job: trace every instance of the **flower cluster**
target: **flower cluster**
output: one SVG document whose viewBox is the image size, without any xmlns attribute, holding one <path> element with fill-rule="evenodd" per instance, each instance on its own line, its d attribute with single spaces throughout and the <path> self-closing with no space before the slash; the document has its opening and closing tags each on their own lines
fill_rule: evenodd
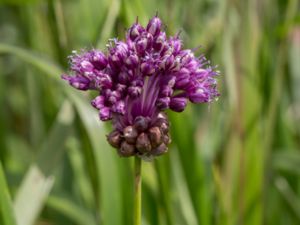
<svg viewBox="0 0 300 225">
<path fill-rule="evenodd" d="M 167 146 L 170 141 L 168 130 L 169 126 L 168 120 L 163 111 L 169 109 L 181 113 L 187 105 L 188 100 L 194 103 L 212 102 L 218 96 L 215 77 L 218 73 L 209 63 L 203 55 L 196 57 L 191 49 L 182 49 L 182 42 L 178 36 L 168 38 L 162 28 L 162 21 L 156 16 L 151 19 L 145 28 L 137 22 L 128 29 L 125 41 L 119 41 L 113 38 L 107 45 L 108 49 L 106 53 L 94 49 L 89 51 L 75 52 L 70 57 L 70 66 L 73 76 L 63 75 L 62 78 L 66 80 L 75 88 L 81 90 L 96 90 L 99 94 L 91 103 L 99 112 L 99 116 L 102 121 L 112 120 L 114 130 L 107 137 L 110 144 L 117 149 L 121 156 L 127 156 L 138 155 L 143 157 L 159 155 L 167 151 Z"/>
</svg>

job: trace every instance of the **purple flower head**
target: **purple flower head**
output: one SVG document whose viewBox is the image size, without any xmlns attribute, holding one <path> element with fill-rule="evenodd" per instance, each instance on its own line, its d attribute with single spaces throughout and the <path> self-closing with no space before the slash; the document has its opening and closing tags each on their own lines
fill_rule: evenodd
<svg viewBox="0 0 300 225">
<path fill-rule="evenodd" d="M 63 75 L 62 78 L 75 88 L 81 90 L 94 90 L 99 94 L 91 103 L 99 112 L 99 118 L 103 121 L 112 120 L 114 130 L 107 137 L 108 142 L 118 150 L 119 155 L 126 157 L 136 155 L 146 158 L 164 154 L 170 141 L 168 118 L 163 111 L 167 109 L 177 112 L 183 112 L 189 100 L 193 103 L 201 103 L 212 102 L 219 94 L 217 90 L 215 77 L 219 73 L 209 63 L 204 56 L 196 57 L 193 51 L 188 49 L 183 49 L 182 42 L 178 36 L 168 38 L 162 28 L 162 21 L 156 16 L 149 21 L 146 29 L 136 21 L 128 30 L 125 41 L 120 41 L 112 38 L 107 46 L 109 50 L 105 53 L 95 49 L 89 51 L 75 52 L 70 56 L 70 62 L 71 76 Z"/>
</svg>

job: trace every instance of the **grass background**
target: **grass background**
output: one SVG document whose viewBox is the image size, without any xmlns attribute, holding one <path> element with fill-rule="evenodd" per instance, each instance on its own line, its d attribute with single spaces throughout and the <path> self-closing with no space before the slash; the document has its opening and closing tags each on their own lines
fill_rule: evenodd
<svg viewBox="0 0 300 225">
<path fill-rule="evenodd" d="M 143 174 L 143 225 L 151 225 L 241 225 L 300 225 L 300 4 L 298 0 L 171 0 L 165 1 L 115 0 L 0 0 L 0 225 L 98 225 L 132 225 L 133 185 L 133 160 L 120 158 L 105 142 L 105 135 L 109 130 L 109 125 L 98 122 L 96 111 L 90 105 L 86 93 L 78 93 L 60 80 L 60 74 L 67 70 L 67 57 L 73 49 L 95 47 L 103 49 L 108 38 L 116 36 L 123 39 L 125 29 L 131 25 L 137 16 L 144 25 L 157 11 L 165 24 L 168 35 L 180 31 L 186 48 L 202 47 L 198 52 L 204 52 L 213 64 L 218 64 L 222 75 L 219 79 L 220 99 L 211 105 L 190 105 L 185 112 L 179 114 L 168 112 L 172 122 L 172 143 L 169 153 L 150 163 L 144 163 Z"/>
</svg>

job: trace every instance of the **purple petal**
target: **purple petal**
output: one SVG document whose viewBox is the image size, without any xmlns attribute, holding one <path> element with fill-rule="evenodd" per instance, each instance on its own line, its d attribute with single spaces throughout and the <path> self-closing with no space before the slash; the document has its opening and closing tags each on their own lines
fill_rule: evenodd
<svg viewBox="0 0 300 225">
<path fill-rule="evenodd" d="M 112 118 L 112 114 L 110 108 L 108 107 L 104 107 L 102 108 L 101 108 L 99 112 L 99 116 L 100 120 L 105 121 L 110 120 Z"/>
<path fill-rule="evenodd" d="M 146 30 L 154 36 L 158 35 L 159 34 L 161 30 L 161 26 L 162 24 L 160 19 L 156 16 L 152 18 L 149 22 L 146 29 L 148 29 Z"/>
<path fill-rule="evenodd" d="M 82 90 L 86 90 L 90 89 L 90 83 L 91 83 L 89 79 L 83 76 L 77 75 L 76 76 L 62 75 L 62 79 L 67 80 L 71 86 L 72 86 L 77 89 Z"/>
<path fill-rule="evenodd" d="M 187 99 L 183 97 L 172 97 L 169 106 L 171 110 L 178 112 L 182 112 L 185 108 L 187 104 Z"/>
</svg>

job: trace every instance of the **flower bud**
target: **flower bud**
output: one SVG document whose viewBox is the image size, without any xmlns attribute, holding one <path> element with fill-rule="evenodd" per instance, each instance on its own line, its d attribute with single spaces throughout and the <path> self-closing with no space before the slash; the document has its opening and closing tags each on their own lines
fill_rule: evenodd
<svg viewBox="0 0 300 225">
<path fill-rule="evenodd" d="M 142 88 L 138 86 L 132 86 L 128 88 L 128 92 L 130 96 L 130 97 L 135 98 L 139 96 L 140 96 L 141 92 L 142 92 Z"/>
<path fill-rule="evenodd" d="M 108 99 L 108 103 L 109 101 L 111 104 L 115 104 L 120 98 L 121 97 L 119 92 L 117 91 L 112 91 L 108 97 L 107 101 Z"/>
<path fill-rule="evenodd" d="M 84 76 L 78 75 L 74 76 L 62 75 L 62 79 L 63 79 L 68 81 L 70 85 L 79 90 L 86 90 L 90 89 L 91 83 L 89 79 Z"/>
<path fill-rule="evenodd" d="M 176 112 L 182 112 L 185 108 L 187 104 L 187 99 L 184 97 L 173 97 L 173 99 L 172 97 L 169 105 L 170 109 Z"/>
<path fill-rule="evenodd" d="M 92 63 L 86 60 L 85 60 L 81 62 L 80 65 L 82 68 L 82 72 L 89 72 L 93 71 L 94 67 Z"/>
<path fill-rule="evenodd" d="M 108 107 L 104 107 L 100 109 L 99 114 L 100 120 L 105 121 L 110 120 L 112 118 L 112 114 L 110 108 Z"/>
<path fill-rule="evenodd" d="M 173 65 L 170 69 L 172 72 L 176 72 L 180 70 L 181 66 L 182 66 L 180 62 L 180 58 L 179 57 L 175 57 L 175 59 Z"/>
<path fill-rule="evenodd" d="M 125 113 L 125 104 L 123 100 L 121 100 L 117 102 L 113 105 L 112 110 L 113 112 L 118 113 L 122 115 L 126 114 Z"/>
<path fill-rule="evenodd" d="M 108 89 L 112 87 L 112 80 L 110 76 L 108 74 L 100 73 L 101 74 L 97 74 L 97 78 L 98 78 L 96 81 L 96 87 L 100 89 Z"/>
<path fill-rule="evenodd" d="M 155 69 L 154 65 L 149 62 L 145 62 L 141 64 L 141 72 L 146 75 L 150 75 L 154 73 L 155 71 Z"/>
<path fill-rule="evenodd" d="M 125 71 L 121 71 L 118 75 L 118 79 L 121 84 L 127 84 L 129 80 L 128 72 L 127 74 Z"/>
<path fill-rule="evenodd" d="M 188 60 L 190 61 L 184 65 L 184 67 L 191 71 L 196 71 L 199 66 L 199 62 L 195 59 L 190 59 L 192 60 Z"/>
<path fill-rule="evenodd" d="M 113 69 L 117 69 L 121 67 L 122 65 L 122 58 L 120 57 L 117 56 L 119 55 L 110 55 L 108 59 L 110 65 Z"/>
<path fill-rule="evenodd" d="M 91 101 L 92 106 L 96 108 L 96 109 L 100 109 L 104 107 L 104 105 L 105 97 L 101 95 L 98 96 L 94 99 Z"/>
<path fill-rule="evenodd" d="M 136 50 L 139 55 L 143 55 L 144 54 L 146 49 L 147 49 L 149 42 L 148 44 L 148 39 L 145 37 L 143 37 L 137 41 L 135 46 L 136 48 Z"/>
<path fill-rule="evenodd" d="M 120 42 L 116 42 L 116 46 L 109 49 L 110 50 L 110 54 L 108 58 L 108 60 L 110 64 L 113 68 L 116 68 L 121 67 L 124 61 L 127 57 L 128 51 L 128 47 L 126 44 L 126 43 L 119 41 Z"/>
<path fill-rule="evenodd" d="M 197 90 L 191 93 L 189 93 L 189 100 L 194 103 L 197 103 L 208 102 L 208 96 L 206 92 L 205 92 L 203 88 L 198 88 Z"/>
<path fill-rule="evenodd" d="M 180 52 L 182 44 L 180 39 L 177 37 L 173 38 L 170 39 L 170 44 L 173 48 L 174 53 L 176 54 Z"/>
<path fill-rule="evenodd" d="M 169 97 L 164 97 L 157 99 L 156 103 L 157 107 L 161 110 L 164 110 L 168 108 L 169 107 L 170 99 Z"/>
<path fill-rule="evenodd" d="M 159 66 L 160 68 L 164 70 L 168 70 L 173 71 L 173 69 L 177 68 L 176 70 L 178 69 L 177 66 L 178 62 L 176 61 L 174 56 L 172 55 L 165 55 L 162 60 Z"/>
<path fill-rule="evenodd" d="M 113 131 L 107 135 L 107 140 L 111 146 L 115 148 L 119 148 L 121 143 L 121 136 L 119 131 L 115 130 Z"/>
<path fill-rule="evenodd" d="M 161 32 L 155 39 L 153 43 L 153 48 L 157 51 L 161 51 L 163 47 L 165 44 L 166 39 L 166 35 L 165 32 Z"/>
<path fill-rule="evenodd" d="M 173 88 L 169 87 L 171 86 L 166 85 L 164 86 L 163 86 L 161 90 L 160 95 L 164 97 L 168 97 L 172 95 L 174 91 Z"/>
<path fill-rule="evenodd" d="M 132 126 L 129 126 L 125 127 L 123 131 L 123 135 L 127 143 L 131 144 L 135 144 L 137 136 L 138 136 L 138 133 L 136 129 Z"/>
<path fill-rule="evenodd" d="M 190 74 L 189 70 L 185 69 L 187 68 L 183 68 L 181 69 L 176 73 L 176 77 L 175 88 L 182 89 L 184 89 L 188 84 L 189 86 L 190 80 Z"/>
<path fill-rule="evenodd" d="M 190 61 L 194 59 L 194 53 L 189 49 L 181 51 L 180 55 L 182 58 L 181 57 L 181 62 L 184 66 L 185 65 L 190 62 Z"/>
<path fill-rule="evenodd" d="M 210 71 L 208 69 L 198 68 L 195 73 L 195 75 L 198 79 L 202 79 L 207 77 Z"/>
<path fill-rule="evenodd" d="M 146 30 L 154 36 L 156 36 L 160 33 L 161 27 L 162 24 L 160 19 L 156 16 L 152 18 L 149 22 L 147 26 Z"/>
<path fill-rule="evenodd" d="M 123 157 L 129 157 L 135 155 L 135 146 L 130 144 L 125 141 L 124 140 L 121 144 L 120 148 L 118 150 L 119 155 Z"/>
<path fill-rule="evenodd" d="M 133 69 L 138 65 L 139 61 L 139 59 L 137 55 L 135 54 L 133 54 L 129 56 L 125 61 L 126 64 L 129 69 Z"/>
<path fill-rule="evenodd" d="M 125 91 L 127 87 L 128 86 L 119 83 L 119 84 L 116 85 L 116 91 L 120 92 L 122 95 L 123 91 L 124 93 Z"/>
<path fill-rule="evenodd" d="M 161 132 L 159 128 L 160 127 L 151 127 L 148 132 L 148 134 L 152 147 L 157 147 L 162 141 L 162 137 Z"/>
<path fill-rule="evenodd" d="M 102 52 L 94 50 L 95 51 L 92 51 L 91 61 L 93 65 L 96 69 L 101 70 L 105 68 L 107 66 L 108 62 L 107 58 L 106 57 Z"/>
<path fill-rule="evenodd" d="M 143 153 L 148 152 L 151 150 L 151 144 L 147 134 L 145 133 L 141 133 L 138 137 L 136 141 L 136 148 L 137 148 L 139 152 Z"/>
<path fill-rule="evenodd" d="M 134 24 L 133 24 L 131 28 L 130 28 L 128 32 L 129 38 L 133 41 L 140 35 L 141 35 L 142 32 L 144 32 L 144 29 L 140 24 L 136 23 Z"/>
</svg>

